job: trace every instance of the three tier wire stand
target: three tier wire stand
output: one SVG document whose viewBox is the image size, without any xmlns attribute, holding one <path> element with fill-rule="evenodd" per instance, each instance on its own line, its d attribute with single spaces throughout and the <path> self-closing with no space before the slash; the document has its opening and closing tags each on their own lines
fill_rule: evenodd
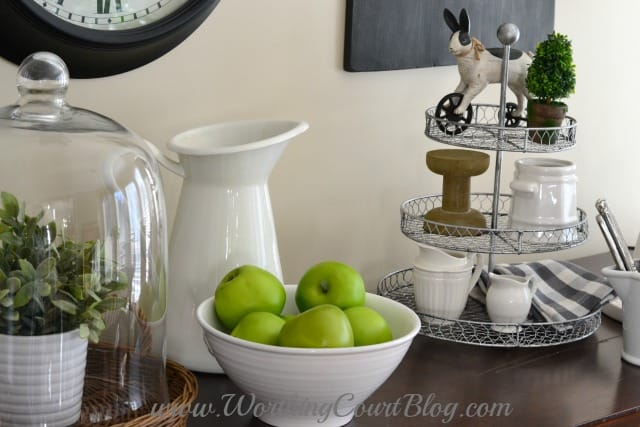
<svg viewBox="0 0 640 427">
<path fill-rule="evenodd" d="M 495 151 L 494 188 L 492 193 L 471 193 L 471 207 L 481 212 L 490 226 L 483 228 L 464 227 L 430 221 L 424 218 L 427 211 L 442 206 L 442 194 L 425 195 L 405 201 L 401 206 L 401 232 L 415 242 L 450 250 L 488 254 L 488 271 L 493 271 L 495 254 L 529 254 L 558 251 L 575 247 L 585 242 L 588 236 L 587 214 L 578 207 L 578 221 L 568 226 L 542 228 L 512 228 L 509 224 L 511 195 L 501 193 L 500 188 L 503 152 L 542 153 L 554 153 L 572 148 L 576 142 L 576 119 L 567 116 L 560 127 L 546 128 L 529 128 L 524 120 L 515 119 L 509 115 L 515 106 L 506 102 L 508 60 L 503 59 L 500 101 L 499 105 L 473 104 L 469 122 L 464 123 L 441 116 L 437 107 L 427 108 L 425 135 L 429 138 L 444 144 L 473 149 Z M 601 314 L 599 310 L 580 318 L 564 322 L 532 322 L 517 324 L 494 324 L 489 318 L 484 305 L 470 297 L 460 319 L 445 319 L 417 312 L 411 278 L 412 268 L 389 273 L 378 283 L 378 293 L 403 303 L 415 310 L 422 321 L 421 334 L 439 339 L 483 346 L 524 347 L 550 346 L 582 339 L 594 333 L 601 324 Z M 502 24 L 498 30 L 498 38 L 504 47 L 503 58 L 510 58 L 510 46 L 519 39 L 519 30 L 514 24 Z M 514 332 L 504 333 L 504 325 Z"/>
</svg>

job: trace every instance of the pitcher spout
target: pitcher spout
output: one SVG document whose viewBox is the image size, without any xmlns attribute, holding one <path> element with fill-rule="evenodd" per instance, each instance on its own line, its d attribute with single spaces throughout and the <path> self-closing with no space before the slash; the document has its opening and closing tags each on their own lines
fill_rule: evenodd
<svg viewBox="0 0 640 427">
<path fill-rule="evenodd" d="M 309 123 L 302 121 L 280 120 L 243 120 L 245 121 L 224 122 L 191 129 L 173 137 L 168 144 L 168 148 L 179 155 L 190 156 L 213 156 L 223 154 L 229 154 L 255 150 L 288 141 L 304 132 L 309 128 Z M 179 176 L 184 178 L 186 173 L 183 164 L 170 158 L 163 153 L 153 144 L 145 140 L 148 150 L 163 167 Z"/>
<path fill-rule="evenodd" d="M 425 270 L 436 271 L 458 270 L 465 267 L 469 261 L 466 254 L 447 251 L 422 243 L 418 243 L 419 252 L 414 261 L 414 266 Z"/>
</svg>

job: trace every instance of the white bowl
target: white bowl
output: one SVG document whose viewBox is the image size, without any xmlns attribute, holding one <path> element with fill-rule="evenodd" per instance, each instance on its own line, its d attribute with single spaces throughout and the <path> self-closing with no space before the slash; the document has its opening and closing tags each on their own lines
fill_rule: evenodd
<svg viewBox="0 0 640 427">
<path fill-rule="evenodd" d="M 229 397 L 226 408 L 231 411 L 236 407 L 246 410 L 250 408 L 253 415 L 269 424 L 283 427 L 328 426 L 342 426 L 350 421 L 357 407 L 386 381 L 402 360 L 413 339 L 420 329 L 420 320 L 413 310 L 400 303 L 384 297 L 367 293 L 365 305 L 374 309 L 386 319 L 392 331 L 393 338 L 390 342 L 360 347 L 320 349 L 281 347 L 255 343 L 236 338 L 224 332 L 214 313 L 213 296 L 201 303 L 197 310 L 197 318 L 204 331 L 204 340 L 210 351 L 227 375 L 246 395 Z M 285 285 L 287 299 L 283 314 L 297 313 L 294 298 L 296 285 Z"/>
</svg>

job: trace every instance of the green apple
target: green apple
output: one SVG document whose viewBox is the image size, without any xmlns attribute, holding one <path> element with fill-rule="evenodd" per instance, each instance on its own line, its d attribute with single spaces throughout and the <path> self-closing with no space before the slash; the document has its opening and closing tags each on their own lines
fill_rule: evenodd
<svg viewBox="0 0 640 427">
<path fill-rule="evenodd" d="M 334 261 L 325 261 L 312 266 L 301 278 L 296 289 L 295 298 L 296 304 L 300 312 L 321 304 L 332 304 L 344 309 L 351 307 L 364 305 L 366 289 L 362 278 L 358 271 L 346 264 Z"/>
<path fill-rule="evenodd" d="M 253 265 L 245 265 L 234 268 L 223 277 L 215 291 L 214 308 L 216 316 L 226 329 L 231 331 L 247 313 L 257 311 L 264 311 L 279 315 L 284 307 L 286 296 L 285 290 L 281 281 L 269 271 Z"/>
<path fill-rule="evenodd" d="M 365 306 L 359 306 L 343 310 L 348 318 L 353 331 L 354 339 L 354 345 L 359 346 L 375 344 L 386 342 L 392 339 L 391 329 L 385 319 L 377 312 L 373 309 Z"/>
<path fill-rule="evenodd" d="M 278 340 L 278 345 L 288 347 L 323 348 L 346 347 L 350 347 L 354 345 L 353 333 L 348 319 L 344 311 L 335 305 L 327 304 L 323 304 L 314 307 L 306 311 L 287 321 L 282 328 Z"/>
<path fill-rule="evenodd" d="M 296 314 L 282 314 L 281 317 L 284 321 L 287 321 L 292 319 L 296 317 L 298 315 Z"/>
<path fill-rule="evenodd" d="M 251 312 L 244 316 L 236 326 L 231 333 L 232 336 L 254 342 L 272 345 L 276 345 L 281 330 L 286 321 L 283 318 L 270 312 Z"/>
</svg>

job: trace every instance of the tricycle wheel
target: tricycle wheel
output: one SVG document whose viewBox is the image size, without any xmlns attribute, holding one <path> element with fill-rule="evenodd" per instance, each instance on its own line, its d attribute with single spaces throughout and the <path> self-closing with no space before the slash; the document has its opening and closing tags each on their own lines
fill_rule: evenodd
<svg viewBox="0 0 640 427">
<path fill-rule="evenodd" d="M 517 127 L 520 123 L 522 119 L 522 118 L 518 116 L 514 116 L 513 113 L 517 108 L 517 104 L 510 102 L 506 104 L 505 125 L 504 123 L 505 127 Z"/>
<path fill-rule="evenodd" d="M 441 131 L 448 135 L 456 135 L 461 133 L 468 127 L 463 124 L 470 124 L 473 114 L 473 109 L 471 105 L 468 106 L 464 114 L 460 115 L 454 113 L 454 111 L 462 101 L 463 95 L 462 93 L 450 93 L 442 98 L 436 107 L 435 115 L 437 125 Z"/>
</svg>

